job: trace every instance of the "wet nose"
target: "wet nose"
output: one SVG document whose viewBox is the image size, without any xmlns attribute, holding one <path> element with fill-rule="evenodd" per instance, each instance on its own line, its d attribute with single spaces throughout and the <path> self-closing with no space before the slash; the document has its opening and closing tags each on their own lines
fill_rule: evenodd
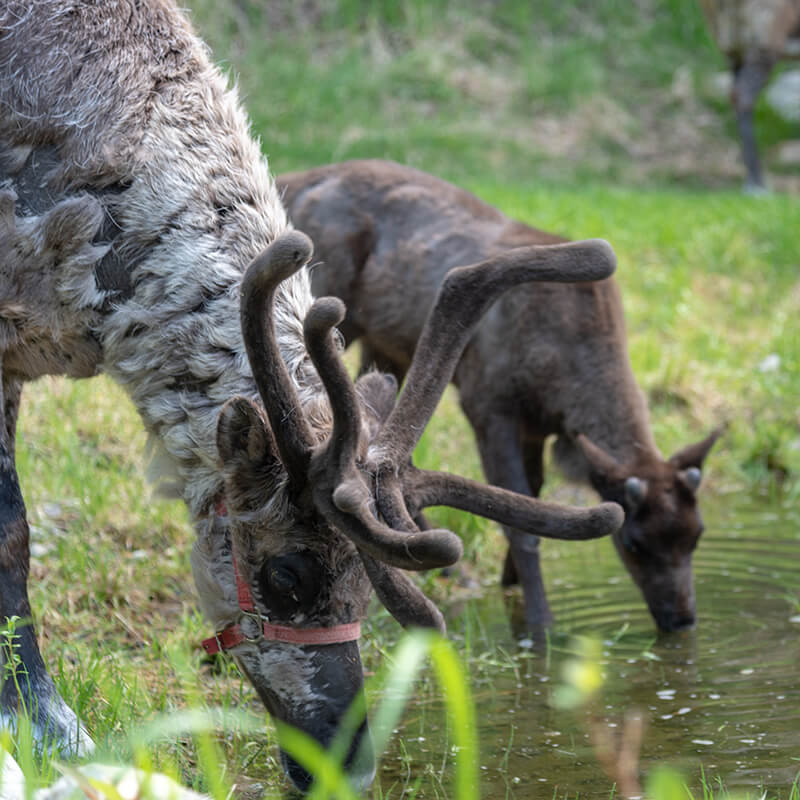
<svg viewBox="0 0 800 800">
<path fill-rule="evenodd" d="M 682 613 L 672 613 L 662 616 L 658 621 L 659 628 L 665 632 L 675 632 L 695 628 L 696 620 L 695 614 L 688 612 Z"/>
<path fill-rule="evenodd" d="M 350 783 L 357 792 L 361 792 L 371 785 L 375 775 L 376 767 L 372 739 L 368 726 L 364 723 L 357 733 L 349 749 L 345 763 L 345 767 Z M 307 792 L 314 780 L 314 776 L 305 770 L 301 765 L 281 749 L 280 755 L 283 769 L 295 787 L 303 793 Z"/>
<path fill-rule="evenodd" d="M 307 793 L 315 777 L 309 773 L 292 758 L 281 750 L 281 759 L 284 770 L 295 787 L 301 792 Z M 353 765 L 348 766 L 347 775 L 355 791 L 359 793 L 370 786 L 375 776 L 375 765 L 374 758 L 370 758 L 370 765 L 364 764 L 358 765 L 358 769 L 353 769 Z"/>
</svg>

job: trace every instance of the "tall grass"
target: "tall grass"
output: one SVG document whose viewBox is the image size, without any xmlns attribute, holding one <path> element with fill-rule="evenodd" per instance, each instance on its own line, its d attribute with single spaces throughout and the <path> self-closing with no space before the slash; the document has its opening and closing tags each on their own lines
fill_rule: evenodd
<svg viewBox="0 0 800 800">
<path fill-rule="evenodd" d="M 241 791 L 226 766 L 220 738 L 257 734 L 262 720 L 251 714 L 226 708 L 208 708 L 204 703 L 201 690 L 192 684 L 197 677 L 181 651 L 172 652 L 174 664 L 193 710 L 160 714 L 146 724 L 125 732 L 113 746 L 107 741 L 92 766 L 68 766 L 41 749 L 23 715 L 12 739 L 7 731 L 0 731 L 0 777 L 4 758 L 13 753 L 25 778 L 25 799 L 53 800 L 48 794 L 35 793 L 58 775 L 66 775 L 74 785 L 70 798 L 122 800 L 118 786 L 127 771 L 101 764 L 133 765 L 141 772 L 139 800 L 163 800 L 167 784 L 146 779 L 160 770 L 177 782 L 188 781 L 215 800 L 228 800 Z M 476 711 L 464 662 L 447 639 L 428 631 L 410 631 L 388 655 L 380 673 L 368 681 L 368 694 L 377 699 L 369 717 L 372 739 L 378 758 L 385 752 L 426 663 L 430 663 L 443 703 L 455 758 L 453 779 L 443 796 L 457 800 L 479 800 L 479 766 L 480 761 Z M 360 795 L 351 787 L 342 764 L 352 735 L 364 719 L 365 708 L 358 704 L 346 717 L 342 732 L 328 751 L 304 733 L 284 725 L 277 726 L 281 747 L 314 777 L 308 800 L 359 800 Z M 554 701 L 565 708 L 591 704 L 603 685 L 600 664 L 601 643 L 583 637 L 572 645 L 574 655 L 564 663 L 561 681 L 554 690 Z M 645 796 L 651 800 L 695 800 L 695 795 L 678 772 L 662 764 L 645 777 Z M 169 750 L 153 756 L 159 744 L 194 741 L 193 777 L 188 777 L 185 764 Z M 702 800 L 732 798 L 721 782 L 710 783 L 701 771 Z M 786 800 L 800 800 L 800 771 L 786 794 Z M 610 765 L 609 779 L 614 785 L 615 754 L 606 753 L 602 760 Z M 402 796 L 416 797 L 420 781 L 401 791 Z M 634 759 L 624 767 L 635 775 L 638 770 L 635 751 L 627 754 Z M 263 796 L 269 798 L 283 796 L 283 790 L 268 790 Z M 386 800 L 393 796 L 393 788 L 377 796 Z M 16 795 L 5 795 L 0 780 L 0 797 L 16 800 Z M 759 794 L 759 800 L 772 800 L 766 792 Z M 749 800 L 749 795 L 733 795 L 742 800 Z"/>
<path fill-rule="evenodd" d="M 447 725 L 451 728 L 455 757 L 454 796 L 460 800 L 478 800 L 478 747 L 475 711 L 465 667 L 448 640 L 429 631 L 413 631 L 406 634 L 388 658 L 380 673 L 368 683 L 368 694 L 381 698 L 372 711 L 370 727 L 375 750 L 379 755 L 385 751 L 426 661 L 430 661 L 445 704 Z M 193 684 L 196 677 L 183 651 L 177 650 L 171 656 L 191 710 L 163 713 L 151 720 L 105 742 L 99 754 L 102 760 L 128 761 L 146 772 L 152 772 L 157 768 L 178 780 L 186 778 L 185 765 L 168 749 L 154 756 L 153 747 L 165 742 L 175 744 L 190 736 L 194 743 L 195 774 L 190 781 L 216 800 L 227 800 L 236 787 L 226 769 L 226 760 L 219 743 L 219 736 L 252 735 L 261 729 L 263 722 L 255 716 L 228 708 L 207 708 L 198 688 Z M 342 731 L 328 752 L 307 734 L 282 724 L 277 724 L 280 746 L 315 778 L 308 796 L 312 800 L 324 800 L 335 797 L 345 800 L 357 800 L 358 795 L 350 786 L 343 764 L 351 736 L 363 721 L 366 708 L 360 703 L 346 716 Z M 57 772 L 65 772 L 79 778 L 81 771 L 63 767 L 50 751 L 42 750 L 24 713 L 20 716 L 13 740 L 3 731 L 0 753 L 13 751 L 25 777 L 28 797 Z M 109 793 L 109 800 L 119 800 Z"/>
</svg>

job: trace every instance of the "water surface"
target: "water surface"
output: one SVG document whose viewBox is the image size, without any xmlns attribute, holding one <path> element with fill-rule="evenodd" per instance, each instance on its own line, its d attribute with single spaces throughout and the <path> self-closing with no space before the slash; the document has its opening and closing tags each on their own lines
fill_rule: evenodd
<svg viewBox="0 0 800 800">
<path fill-rule="evenodd" d="M 638 710 L 646 721 L 639 765 L 644 776 L 663 763 L 679 769 L 695 796 L 702 796 L 702 780 L 755 797 L 765 788 L 771 796 L 786 797 L 800 769 L 800 509 L 785 504 L 774 508 L 720 497 L 705 500 L 706 531 L 694 559 L 699 623 L 695 631 L 658 636 L 640 595 L 619 561 L 610 542 L 547 543 L 543 556 L 546 582 L 558 626 L 544 651 L 520 647 L 511 626 L 519 608 L 518 598 L 493 587 L 449 614 L 450 637 L 468 658 L 477 707 L 481 753 L 481 798 L 609 798 L 612 782 L 599 765 L 592 745 L 592 727 L 619 737 L 626 712 Z M 424 682 L 383 762 L 380 783 L 384 796 L 399 797 L 424 774 L 417 797 L 451 797 L 452 753 L 443 716 L 443 705 L 431 680 Z M 554 689 L 563 684 L 563 664 L 574 657 L 576 636 L 597 637 L 605 683 L 592 702 L 575 710 L 556 709 L 553 703 Z"/>
</svg>

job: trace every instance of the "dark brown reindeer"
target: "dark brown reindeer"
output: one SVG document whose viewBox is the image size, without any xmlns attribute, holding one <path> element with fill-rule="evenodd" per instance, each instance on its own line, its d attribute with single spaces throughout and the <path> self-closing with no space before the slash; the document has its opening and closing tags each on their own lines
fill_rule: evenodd
<svg viewBox="0 0 800 800">
<path fill-rule="evenodd" d="M 505 294 L 489 309 L 467 345 L 454 374 L 464 412 L 474 429 L 487 481 L 515 492 L 538 495 L 543 483 L 543 448 L 547 435 L 557 434 L 555 453 L 570 477 L 588 480 L 604 499 L 621 503 L 626 509 L 625 525 L 613 538 L 620 557 L 641 590 L 658 627 L 668 632 L 696 623 L 691 560 L 703 527 L 697 505 L 702 463 L 719 433 L 663 459 L 653 440 L 645 400 L 630 369 L 619 289 L 613 279 L 583 284 L 530 283 Z M 536 247 L 558 245 L 563 239 L 515 221 L 457 187 L 413 169 L 385 161 L 356 161 L 277 177 L 290 217 L 311 235 L 321 264 L 313 271 L 312 286 L 316 294 L 335 294 L 345 301 L 349 313 L 341 329 L 348 342 L 361 339 L 364 370 L 373 365 L 402 377 L 410 365 L 427 313 L 443 278 L 452 267 L 508 257 L 523 263 Z M 504 584 L 522 583 L 526 620 L 531 629 L 549 625 L 552 619 L 541 577 L 537 540 L 511 525 L 503 528 L 510 544 L 502 579 Z"/>
<path fill-rule="evenodd" d="M 746 173 L 745 191 L 759 191 L 765 189 L 754 128 L 753 113 L 758 95 L 765 85 L 775 64 L 780 60 L 800 58 L 800 0 L 700 0 L 713 36 L 730 65 L 733 76 L 731 100 L 736 115 Z"/>
<path fill-rule="evenodd" d="M 333 328 L 345 312 L 338 300 L 312 301 L 305 265 L 312 253 L 308 238 L 292 230 L 242 108 L 184 18 L 169 0 L 83 2 L 19 0 L 0 5 L 0 557 L 0 619 L 16 616 L 28 621 L 29 530 L 14 461 L 15 429 L 23 384 L 47 373 L 83 378 L 105 371 L 126 388 L 157 448 L 162 484 L 185 500 L 198 535 L 191 559 L 200 602 L 217 634 L 204 643 L 208 652 L 230 649 L 271 713 L 328 744 L 347 705 L 362 693 L 358 630 L 372 589 L 401 624 L 443 628 L 442 616 L 404 572 L 455 563 L 461 553 L 460 540 L 450 531 L 419 531 L 410 519 L 431 502 L 453 505 L 532 531 L 544 527 L 559 538 L 588 538 L 608 533 L 623 522 L 620 508 L 608 503 L 593 509 L 567 509 L 451 476 L 415 470 L 409 459 L 474 325 L 495 296 L 523 280 L 596 280 L 614 271 L 613 252 L 599 241 L 540 248 L 535 259 L 457 270 L 446 279 L 397 406 L 395 379 L 372 373 L 351 384 L 340 363 Z M 46 672 L 31 623 L 21 627 L 16 660 L 1 663 L 0 721 L 14 723 L 22 709 L 29 713 L 42 744 L 82 753 L 92 742 Z M 355 755 L 369 740 L 365 723 L 352 743 L 347 763 L 356 784 L 371 781 L 374 759 Z M 296 786 L 306 788 L 310 775 L 285 755 L 283 765 Z"/>
</svg>

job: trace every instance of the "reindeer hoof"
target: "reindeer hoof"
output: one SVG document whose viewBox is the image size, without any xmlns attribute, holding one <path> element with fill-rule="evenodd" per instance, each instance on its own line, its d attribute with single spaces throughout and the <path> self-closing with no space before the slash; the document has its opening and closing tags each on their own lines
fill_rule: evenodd
<svg viewBox="0 0 800 800">
<path fill-rule="evenodd" d="M 764 184 L 748 180 L 744 184 L 742 190 L 743 194 L 754 196 L 763 196 L 771 194 L 769 190 Z"/>
<path fill-rule="evenodd" d="M 64 701 L 54 688 L 48 687 L 42 692 L 33 692 L 33 699 L 26 698 L 18 704 L 32 709 L 31 724 L 33 736 L 38 749 L 58 755 L 63 758 L 81 758 L 93 752 L 95 748 L 94 742 L 79 721 L 75 713 Z M 13 698 L 2 697 L 3 702 L 0 708 L 0 729 L 7 728 L 15 735 L 17 731 L 17 699 L 15 692 Z"/>
</svg>

